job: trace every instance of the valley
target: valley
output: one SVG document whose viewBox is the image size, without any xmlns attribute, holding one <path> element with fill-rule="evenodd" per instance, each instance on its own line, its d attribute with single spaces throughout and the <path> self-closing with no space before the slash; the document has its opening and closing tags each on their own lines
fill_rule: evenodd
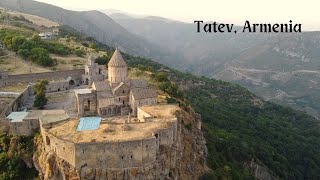
<svg viewBox="0 0 320 180">
<path fill-rule="evenodd" d="M 4 45 L 0 62 L 0 69 L 11 75 L 42 72 L 52 72 L 56 74 L 63 70 L 82 70 L 89 64 L 98 63 L 97 67 L 105 69 L 113 54 L 121 53 L 127 64 L 129 78 L 144 80 L 150 87 L 155 88 L 158 95 L 156 102 L 162 105 L 168 103 L 168 109 L 178 105 L 182 112 L 175 114 L 181 136 L 172 138 L 182 143 L 171 147 L 159 146 L 160 151 L 167 153 L 160 156 L 161 162 L 177 172 L 173 174 L 163 168 L 168 179 L 173 175 L 182 179 L 246 179 L 318 179 L 320 170 L 319 148 L 320 140 L 319 126 L 320 98 L 319 89 L 320 77 L 320 34 L 316 32 L 307 32 L 299 35 L 253 34 L 211 34 L 190 33 L 194 28 L 194 24 L 183 23 L 157 17 L 137 18 L 116 14 L 109 17 L 97 11 L 78 12 L 65 10 L 61 8 L 29 0 L 5 0 L 0 2 L 0 6 L 5 6 L 11 9 L 9 14 L 14 14 L 18 11 L 32 15 L 16 20 L 12 17 L 11 24 L 1 27 L 0 37 Z M 150 168 L 148 173 L 134 169 L 108 173 L 98 169 L 86 169 L 81 176 L 63 160 L 53 156 L 50 151 L 45 151 L 44 146 L 50 146 L 50 141 L 37 132 L 29 137 L 19 136 L 11 136 L 1 125 L 0 142 L 1 153 L 0 160 L 2 164 L 11 164 L 16 166 L 0 166 L 0 179 L 33 178 L 39 176 L 36 171 L 40 169 L 40 176 L 61 177 L 58 169 L 63 167 L 69 177 L 87 177 L 93 179 L 107 175 L 126 178 L 142 173 L 151 174 L 158 171 Z M 64 108 L 74 103 L 75 98 L 69 89 L 64 92 L 48 93 L 48 105 L 43 108 L 49 109 Z M 53 31 L 52 27 L 43 27 L 32 20 L 54 23 L 60 34 L 50 40 L 39 40 L 37 35 L 41 32 Z M 45 50 L 33 52 L 45 54 L 45 59 L 34 56 L 24 57 L 24 53 L 18 53 L 20 49 L 31 50 L 41 48 Z M 121 131 L 128 131 L 128 127 L 123 126 L 112 129 L 100 129 L 98 133 L 109 133 L 111 138 Z M 27 84 L 19 83 L 14 86 L 2 86 L 1 91 L 22 91 Z M 179 152 L 178 161 L 180 165 L 176 167 L 171 166 L 171 150 Z M 78 152 L 80 160 L 87 161 L 86 157 L 96 155 L 83 150 Z M 119 160 L 127 158 L 128 162 L 133 162 L 131 158 L 141 156 L 134 153 L 133 156 L 113 156 Z M 69 123 L 66 128 L 76 136 L 82 133 L 75 132 L 75 125 Z M 92 139 L 88 136 L 82 136 L 89 144 L 93 144 L 103 136 Z M 77 110 L 76 105 L 67 110 L 74 116 Z M 1 104 L 8 105 L 8 99 L 1 99 Z M 57 146 L 59 152 L 66 152 L 64 148 Z M 94 162 L 101 163 L 99 158 L 92 158 Z M 106 158 L 102 165 L 110 165 Z M 66 134 L 54 132 L 53 136 Z M 46 21 L 35 15 L 50 19 Z M 62 20 L 55 14 L 63 15 Z M 131 120 L 124 118 L 121 123 Z M 97 87 L 92 93 L 99 91 Z M 106 127 L 109 123 L 105 123 L 102 127 Z M 48 61 L 54 61 L 47 66 Z M 30 174 L 24 174 L 27 169 Z M 64 130 L 63 126 L 56 126 Z M 159 137 L 152 134 L 152 138 Z M 52 141 L 51 145 L 56 146 Z"/>
</svg>

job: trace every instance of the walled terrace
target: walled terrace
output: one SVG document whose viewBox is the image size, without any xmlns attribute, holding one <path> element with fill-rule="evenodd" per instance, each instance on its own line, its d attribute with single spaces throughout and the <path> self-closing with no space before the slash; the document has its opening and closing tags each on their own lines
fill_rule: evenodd
<svg viewBox="0 0 320 180">
<path fill-rule="evenodd" d="M 168 168 L 175 165 L 176 161 L 176 147 L 180 138 L 180 133 L 178 130 L 178 124 L 175 112 L 179 110 L 179 107 L 174 105 L 155 105 L 151 106 L 143 106 L 138 108 L 138 118 L 130 118 L 130 116 L 123 116 L 103 118 L 97 130 L 89 130 L 77 131 L 77 127 L 79 123 L 79 119 L 67 118 L 56 118 L 52 115 L 40 117 L 41 131 L 42 137 L 45 144 L 45 151 L 49 153 L 54 152 L 60 158 L 66 161 L 73 167 L 77 169 L 81 169 L 85 167 L 104 169 L 114 169 L 148 167 L 153 168 L 158 165 L 159 158 L 164 153 L 172 152 L 169 155 L 172 156 L 171 163 Z M 168 152 L 160 149 L 169 148 Z"/>
<path fill-rule="evenodd" d="M 128 122 L 128 116 L 120 116 L 107 118 L 103 118 L 101 123 L 98 129 L 96 130 L 80 131 L 76 131 L 80 119 L 73 119 L 66 121 L 61 122 L 57 124 L 53 125 L 48 129 L 48 133 L 53 134 L 58 138 L 77 143 L 88 142 L 95 142 L 108 141 L 110 142 L 127 141 L 139 139 L 143 139 L 153 137 L 155 132 L 159 129 L 164 129 L 169 127 L 172 123 L 176 123 L 176 118 L 174 112 L 178 110 L 178 107 L 173 105 L 159 105 L 155 106 L 150 106 L 142 107 L 141 109 L 150 114 L 152 118 L 144 122 L 139 121 L 137 118 L 131 120 L 131 122 Z"/>
</svg>

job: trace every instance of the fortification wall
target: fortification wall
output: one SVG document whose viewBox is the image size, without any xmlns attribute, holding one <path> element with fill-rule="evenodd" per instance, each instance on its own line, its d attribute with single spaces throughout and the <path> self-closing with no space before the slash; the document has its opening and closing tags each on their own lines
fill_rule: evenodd
<svg viewBox="0 0 320 180">
<path fill-rule="evenodd" d="M 134 167 L 141 167 L 145 165 L 149 165 L 155 163 L 156 159 L 156 141 L 154 137 L 149 139 L 137 140 L 132 141 L 116 142 L 112 142 L 86 143 L 76 144 L 76 168 L 86 167 L 86 166 L 94 169 L 99 168 L 105 169 L 114 168 L 118 168 L 120 169 Z"/>
<path fill-rule="evenodd" d="M 3 112 L 2 111 L 1 117 L 4 118 L 10 114 L 12 112 L 20 110 L 19 108 L 23 107 L 25 103 L 28 99 L 29 98 L 33 95 L 33 91 L 32 86 L 27 86 L 15 99 L 15 100 L 10 103 Z"/>
<path fill-rule="evenodd" d="M 75 144 L 72 142 L 71 142 L 61 139 L 58 138 L 52 134 L 48 133 L 43 127 L 40 127 L 43 140 L 45 148 L 46 151 L 48 152 L 52 151 L 53 152 L 59 157 L 63 159 L 73 166 L 74 167 L 76 166 L 75 161 Z"/>
<path fill-rule="evenodd" d="M 76 81 L 81 82 L 82 82 L 82 76 L 84 73 L 84 69 L 78 69 L 74 70 L 59 71 L 51 72 L 37 73 L 31 74 L 27 74 L 11 75 L 5 76 L 1 79 L 0 80 L 0 86 L 13 85 L 15 85 L 19 83 L 24 83 L 35 82 L 42 79 L 46 79 L 50 81 L 53 80 L 61 79 L 69 77 L 69 76 L 75 79 Z"/>
<path fill-rule="evenodd" d="M 159 141 L 159 145 L 165 145 L 169 146 L 173 145 L 176 140 L 177 136 L 177 123 L 175 122 L 171 122 L 173 123 L 169 123 L 169 127 L 167 128 L 161 129 L 156 132 L 155 136 L 158 136 Z"/>
<path fill-rule="evenodd" d="M 108 142 L 109 141 L 101 142 L 97 142 L 77 143 L 57 138 L 54 134 L 51 134 L 45 129 L 50 128 L 50 124 L 41 127 L 41 132 L 45 146 L 45 150 L 48 152 L 52 151 L 60 158 L 66 161 L 75 168 L 79 170 L 83 168 L 98 169 L 107 171 L 112 170 L 137 169 L 137 168 L 141 170 L 146 167 L 154 167 L 159 166 L 159 158 L 161 155 L 160 146 L 166 146 L 167 149 L 174 150 L 174 144 L 177 144 L 178 139 L 177 137 L 177 122 L 169 124 L 170 127 L 162 129 L 154 133 L 152 137 L 128 141 Z M 176 152 L 170 154 L 172 163 L 168 163 L 167 169 L 176 164 Z"/>
<path fill-rule="evenodd" d="M 112 168 L 104 169 L 103 166 L 95 168 L 91 167 L 87 164 L 79 168 L 72 167 L 65 159 L 60 158 L 57 154 L 50 152 L 42 151 L 37 161 L 39 161 L 40 172 L 44 180 L 45 179 L 124 179 L 128 180 L 135 179 L 199 179 L 207 170 L 205 163 L 207 152 L 205 145 L 205 141 L 202 133 L 196 126 L 192 126 L 191 129 L 185 127 L 182 122 L 195 124 L 201 119 L 197 119 L 186 112 L 177 113 L 177 123 L 168 123 L 169 127 L 162 129 L 157 132 L 154 132 L 154 138 L 149 139 L 151 141 L 162 138 L 155 142 L 159 143 L 156 146 L 156 160 L 151 164 L 142 164 L 141 166 L 124 168 Z M 107 147 L 107 144 L 100 146 L 102 152 Z M 171 130 L 173 137 L 166 138 L 170 133 Z M 86 145 L 92 144 L 100 144 L 97 142 L 92 142 Z M 43 145 L 41 143 L 38 148 L 43 149 Z M 133 144 L 134 148 L 138 148 L 138 144 Z M 105 158 L 102 156 L 95 160 L 98 162 L 100 158 Z M 170 144 L 170 139 L 172 139 L 174 143 Z M 95 150 L 100 150 L 97 145 Z M 92 154 L 97 153 L 94 150 Z M 121 155 L 120 151 L 117 155 Z M 88 146 L 84 146 L 85 149 Z M 83 157 L 87 157 L 84 154 Z M 108 163 L 114 163 L 113 161 Z M 106 154 L 101 154 L 106 156 Z"/>
<path fill-rule="evenodd" d="M 28 136 L 31 135 L 34 131 L 35 130 L 31 127 L 30 122 L 27 122 L 24 121 L 20 122 L 10 122 L 9 124 L 10 128 L 9 133 L 11 134 L 15 134 Z"/>
</svg>

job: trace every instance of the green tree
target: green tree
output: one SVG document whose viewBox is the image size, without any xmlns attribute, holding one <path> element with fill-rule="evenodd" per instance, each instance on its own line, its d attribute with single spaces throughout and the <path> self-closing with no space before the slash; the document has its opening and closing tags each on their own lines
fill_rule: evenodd
<svg viewBox="0 0 320 180">
<path fill-rule="evenodd" d="M 75 52 L 76 55 L 80 57 L 82 57 L 87 53 L 82 49 L 76 49 Z"/>
<path fill-rule="evenodd" d="M 155 74 L 155 79 L 160 82 L 168 81 L 168 74 L 165 72 L 159 72 Z"/>
<path fill-rule="evenodd" d="M 42 48 L 33 48 L 31 51 L 29 58 L 32 61 L 38 64 L 45 66 L 52 66 L 54 64 L 54 60 L 52 58 L 51 59 L 47 50 Z"/>
<path fill-rule="evenodd" d="M 12 38 L 12 42 L 11 49 L 16 52 L 18 51 L 20 46 L 26 41 L 26 38 L 22 36 L 15 36 Z"/>
<path fill-rule="evenodd" d="M 34 34 L 31 38 L 32 41 L 36 42 L 40 42 L 41 41 L 41 37 L 37 34 Z"/>
<path fill-rule="evenodd" d="M 48 98 L 47 100 L 45 92 L 46 90 L 46 86 L 48 85 L 48 81 L 46 80 L 42 80 L 38 82 L 37 82 L 35 86 L 34 85 L 34 90 L 36 95 L 34 103 L 34 107 L 38 107 L 39 109 L 43 109 L 43 107 L 47 104 Z"/>
<path fill-rule="evenodd" d="M 111 58 L 105 55 L 102 56 L 98 56 L 100 57 L 96 58 L 95 62 L 99 64 L 99 65 L 103 65 L 107 64 L 109 59 Z"/>
<path fill-rule="evenodd" d="M 90 43 L 89 46 L 89 48 L 96 49 L 96 45 L 94 43 Z"/>
<path fill-rule="evenodd" d="M 18 53 L 18 55 L 22 57 L 22 58 L 26 60 L 29 56 L 30 55 L 30 51 L 27 49 L 19 49 L 17 53 Z"/>
<path fill-rule="evenodd" d="M 3 41 L 4 45 L 9 49 L 12 49 L 12 40 L 13 36 L 12 35 L 9 35 L 5 36 L 5 37 Z"/>
</svg>

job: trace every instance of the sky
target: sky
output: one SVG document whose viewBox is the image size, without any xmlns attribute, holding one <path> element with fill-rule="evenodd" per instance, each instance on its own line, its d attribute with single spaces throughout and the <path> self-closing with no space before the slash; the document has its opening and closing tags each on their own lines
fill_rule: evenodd
<svg viewBox="0 0 320 180">
<path fill-rule="evenodd" d="M 252 23 L 288 23 L 290 19 L 295 23 L 301 23 L 303 30 L 320 30 L 320 0 L 234 0 L 198 0 L 194 1 L 188 0 L 117 0 L 36 0 L 55 5 L 72 10 L 93 10 L 116 9 L 132 14 L 139 15 L 146 15 L 159 16 L 167 18 L 191 23 L 195 20 L 214 21 L 224 23 L 233 23 L 242 26 L 247 19 Z"/>
</svg>

